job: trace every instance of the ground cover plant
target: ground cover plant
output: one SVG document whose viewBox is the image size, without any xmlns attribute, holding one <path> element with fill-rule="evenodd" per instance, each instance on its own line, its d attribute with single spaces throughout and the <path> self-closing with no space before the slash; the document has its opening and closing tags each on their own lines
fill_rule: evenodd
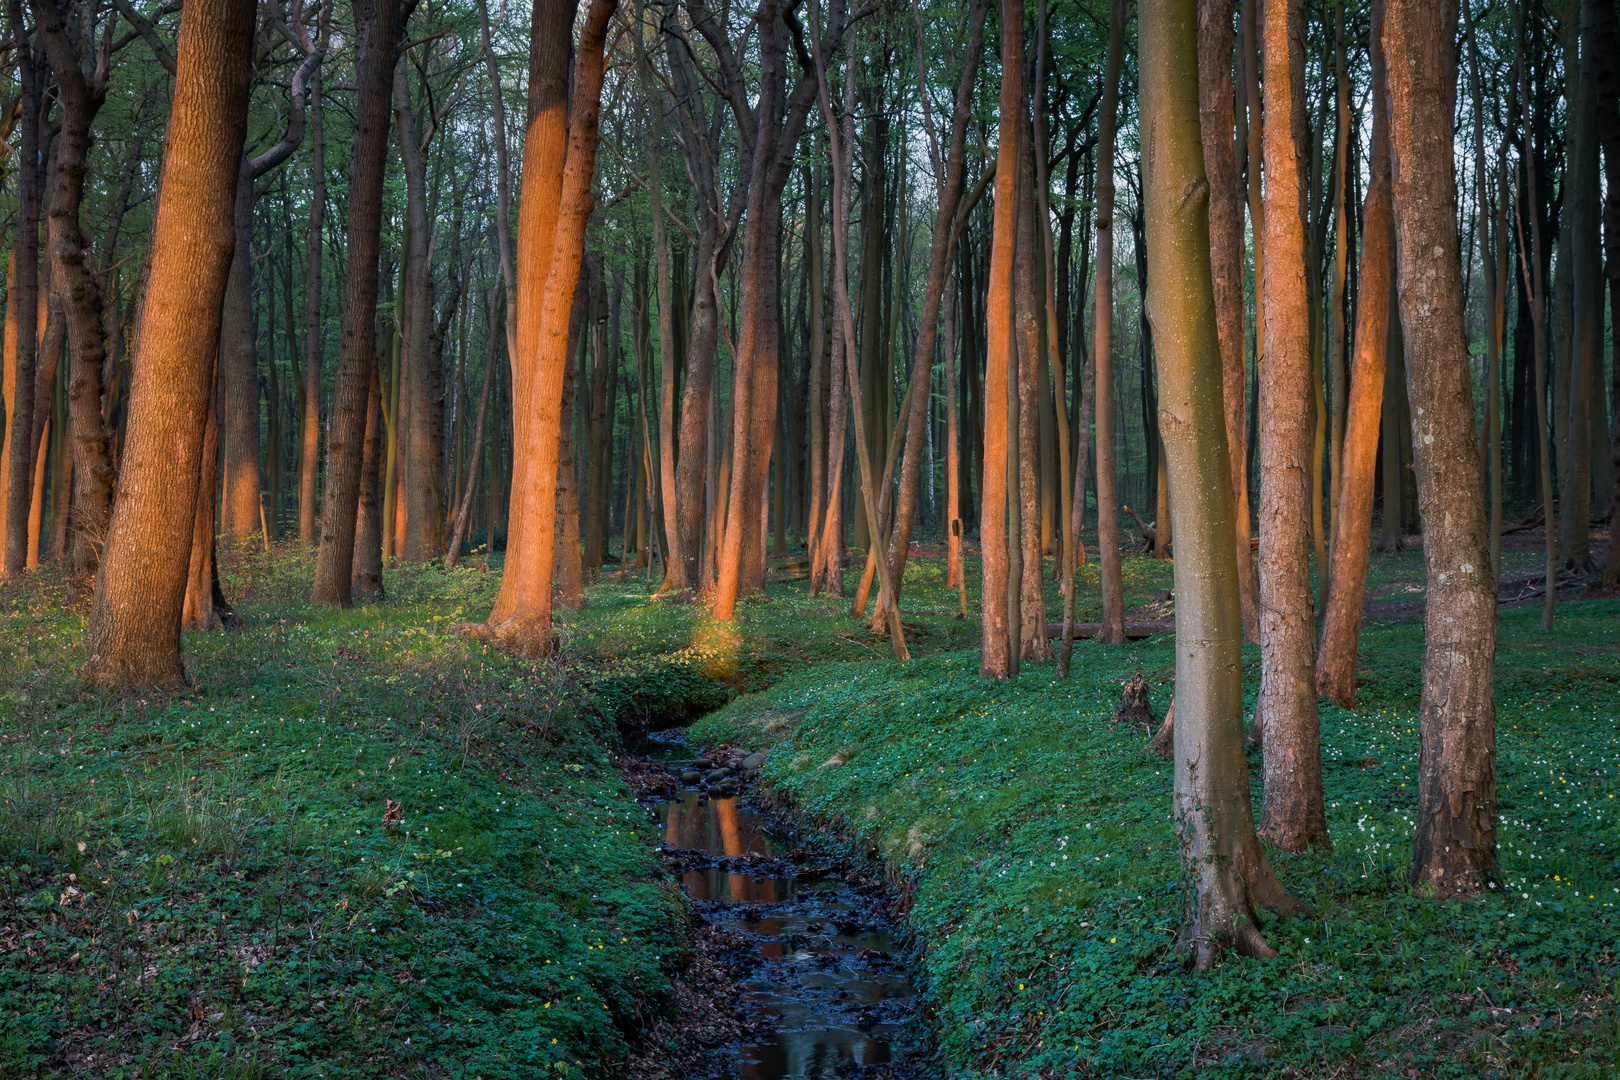
<svg viewBox="0 0 1620 1080">
<path fill-rule="evenodd" d="M 905 666 L 889 662 L 789 676 L 765 692 L 743 696 L 694 727 L 694 739 L 772 748 L 765 774 L 785 797 L 877 850 L 904 883 L 927 996 L 951 1073 L 964 1076 L 1610 1076 L 1620 1067 L 1620 736 L 1614 724 L 1620 657 L 1611 634 L 1620 603 L 1608 600 L 1564 606 L 1556 633 L 1541 633 L 1535 609 L 1505 610 L 1498 664 L 1501 880 L 1483 899 L 1438 902 L 1415 895 L 1406 883 L 1415 808 L 1421 623 L 1412 618 L 1371 623 L 1362 635 L 1360 708 L 1322 707 L 1323 753 L 1332 853 L 1269 853 L 1289 889 L 1313 909 L 1310 918 L 1262 920 L 1277 959 L 1231 959 L 1209 974 L 1190 975 L 1170 947 L 1181 918 L 1181 890 L 1169 804 L 1170 765 L 1144 750 L 1149 733 L 1110 725 L 1123 679 L 1144 671 L 1163 709 L 1173 677 L 1174 645 L 1168 636 L 1121 647 L 1077 646 L 1070 680 L 1030 665 L 1011 683 L 980 679 L 976 651 L 942 652 Z M 1408 555 L 1381 560 L 1374 580 L 1404 592 L 1421 568 Z M 1246 704 L 1253 705 L 1257 649 L 1246 649 Z"/>
<path fill-rule="evenodd" d="M 681 902 L 664 883 L 645 840 L 645 817 L 608 761 L 614 722 L 584 687 L 585 670 L 515 661 L 445 631 L 469 606 L 488 605 L 490 576 L 471 571 L 389 575 L 390 603 L 341 613 L 303 606 L 310 561 L 286 550 L 273 561 L 248 555 L 229 561 L 227 580 L 248 628 L 227 634 L 187 635 L 193 690 L 145 697 L 80 694 L 82 614 L 48 574 L 5 594 L 0 767 L 0 1076 L 562 1076 L 620 1060 L 660 1008 L 685 947 Z"/>
</svg>

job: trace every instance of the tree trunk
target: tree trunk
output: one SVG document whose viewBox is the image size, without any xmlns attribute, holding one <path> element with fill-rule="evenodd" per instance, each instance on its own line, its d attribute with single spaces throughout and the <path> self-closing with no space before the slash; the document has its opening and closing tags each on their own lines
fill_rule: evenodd
<svg viewBox="0 0 1620 1080">
<path fill-rule="evenodd" d="M 250 68 L 241 61 L 251 42 L 256 7 L 251 0 L 233 0 L 215 5 L 199 5 L 182 13 L 172 115 L 153 231 L 152 264 L 130 395 L 130 420 L 117 499 L 88 622 L 86 678 L 99 684 L 138 685 L 181 682 L 180 628 L 219 313 L 231 260 L 234 187 L 245 134 Z"/>
<path fill-rule="evenodd" d="M 1201 140 L 1210 187 L 1211 261 L 1223 367 L 1223 397 L 1236 505 L 1245 512 L 1235 514 L 1235 549 L 1238 558 L 1240 599 L 1245 639 L 1259 641 L 1252 556 L 1250 550 L 1244 463 L 1246 369 L 1244 359 L 1244 193 L 1236 159 L 1235 128 L 1233 0 L 1201 0 L 1199 7 L 1199 65 Z"/>
<path fill-rule="evenodd" d="M 1098 162 L 1096 186 L 1097 238 L 1093 360 L 1095 375 L 1095 424 L 1099 549 L 1102 608 L 1100 639 L 1116 646 L 1125 642 L 1122 570 L 1119 547 L 1119 499 L 1117 494 L 1113 418 L 1114 392 L 1113 359 L 1113 250 L 1114 170 L 1118 90 L 1124 32 L 1124 0 L 1110 0 L 1110 30 L 1098 131 Z"/>
<path fill-rule="evenodd" d="M 109 441 L 102 413 L 103 367 L 106 356 L 101 293 L 89 266 L 87 242 L 80 225 L 80 213 L 89 166 L 90 128 L 106 96 L 106 67 L 87 77 L 56 6 L 49 0 L 33 0 L 35 19 L 56 81 L 61 112 L 54 150 L 55 164 L 46 220 L 53 289 L 62 306 L 68 345 L 68 423 L 74 471 L 72 526 L 72 573 L 84 579 L 94 574 L 105 542 L 114 478 Z"/>
<path fill-rule="evenodd" d="M 320 434 L 320 383 L 323 354 L 322 309 L 323 234 L 326 196 L 324 135 L 321 69 L 316 68 L 312 93 L 312 119 L 310 175 L 311 182 L 305 289 L 305 332 L 303 366 L 304 385 L 299 484 L 299 538 L 303 545 L 315 547 L 318 539 L 317 498 Z M 320 47 L 326 48 L 324 23 Z"/>
<path fill-rule="evenodd" d="M 574 447 L 574 427 L 569 421 L 574 412 L 577 381 L 574 364 L 571 359 L 563 366 L 560 402 L 557 485 L 554 497 L 555 519 L 555 576 L 557 597 L 564 608 L 576 611 L 584 606 L 584 582 L 580 528 L 580 505 Z M 568 335 L 568 355 L 582 357 L 590 338 L 589 316 L 592 306 L 590 299 L 591 283 L 583 267 L 572 302 Z"/>
<path fill-rule="evenodd" d="M 404 521 L 402 558 L 409 563 L 424 563 L 442 556 L 440 458 L 435 445 L 435 342 L 432 331 L 431 226 L 429 219 L 426 157 L 411 101 L 406 63 L 402 58 L 393 74 L 393 101 L 406 190 L 407 245 L 399 307 L 403 312 L 403 370 L 398 394 L 401 416 L 396 420 L 402 457 L 395 469 L 402 483 Z"/>
<path fill-rule="evenodd" d="M 1362 241 L 1353 356 L 1332 553 L 1330 593 L 1325 611 L 1315 679 L 1317 692 L 1345 708 L 1355 705 L 1357 654 L 1370 555 L 1373 490 L 1386 383 L 1386 351 L 1389 345 L 1394 263 L 1387 105 L 1382 44 L 1383 0 L 1372 0 L 1370 32 L 1372 136 L 1368 186 L 1363 207 Z M 1386 485 L 1386 515 L 1392 502 Z"/>
<path fill-rule="evenodd" d="M 999 128 L 990 267 L 986 304 L 987 352 L 984 398 L 983 450 L 984 472 L 980 504 L 982 646 L 981 675 L 1007 679 L 1015 669 L 1018 645 L 1009 616 L 1009 548 L 1008 501 L 1017 497 L 1003 465 L 1009 455 L 1008 441 L 1017 436 L 1006 425 L 1010 398 L 1009 371 L 1018 362 L 1013 337 L 1013 283 L 1019 170 L 1016 166 L 1022 129 L 1022 5 L 1010 0 L 1001 0 L 1001 79 L 999 99 Z"/>
<path fill-rule="evenodd" d="M 17 233 L 12 255 L 16 260 L 15 291 L 15 321 L 8 310 L 5 331 L 14 344 L 13 376 L 16 390 L 6 401 L 5 532 L 0 538 L 0 579 L 18 576 L 29 563 L 30 535 L 37 551 L 37 525 L 30 531 L 31 505 L 38 485 L 34 481 L 37 450 L 45 409 L 36 392 L 39 343 L 38 309 L 40 296 L 38 227 L 41 207 L 41 182 L 38 168 L 25 166 L 18 171 Z M 24 21 L 20 0 L 9 0 L 8 9 L 18 67 L 20 116 L 37 118 L 41 93 L 49 75 L 41 70 Z M 27 164 L 38 161 L 40 123 L 24 120 L 19 135 L 19 160 Z M 8 306 L 14 293 L 8 277 Z"/>
<path fill-rule="evenodd" d="M 312 600 L 321 606 L 350 606 L 355 531 L 375 347 L 375 327 L 380 247 L 381 204 L 389 126 L 392 77 L 401 30 L 400 0 L 355 0 L 358 90 L 351 155 L 347 244 L 348 268 L 343 309 L 341 350 L 328 432 L 327 479 L 321 524 L 321 535 Z"/>
<path fill-rule="evenodd" d="M 1594 61 L 1595 3 L 1591 0 L 1571 0 L 1565 10 L 1578 17 L 1580 50 L 1577 91 L 1572 100 L 1569 124 L 1572 131 L 1564 190 L 1570 227 L 1571 324 L 1566 334 L 1570 353 L 1565 453 L 1559 457 L 1560 475 L 1567 478 L 1559 520 L 1560 563 L 1569 569 L 1588 573 L 1592 567 L 1589 540 L 1593 478 L 1592 395 L 1601 396 L 1602 388 L 1595 376 L 1602 368 L 1603 296 L 1598 207 L 1599 191 L 1596 84 Z M 1566 31 L 1577 30 L 1573 18 Z"/>
<path fill-rule="evenodd" d="M 190 534 L 190 552 L 179 629 L 207 632 L 222 631 L 236 625 L 236 618 L 219 584 L 217 561 L 217 492 L 219 473 L 219 414 L 220 388 L 218 382 L 217 359 L 210 358 L 211 382 L 204 431 L 194 512 Z"/>
<path fill-rule="evenodd" d="M 1027 96 L 1021 102 L 1017 121 L 1021 124 L 1017 182 L 1019 186 L 1018 221 L 1014 254 L 1014 317 L 1018 364 L 1019 422 L 1017 429 L 1017 496 L 1019 503 L 1019 533 L 1014 539 L 1020 546 L 1018 585 L 1020 606 L 1018 644 L 1020 659 L 1045 661 L 1054 657 L 1048 640 L 1043 568 L 1041 394 L 1044 327 L 1044 289 L 1037 229 L 1045 229 L 1045 222 L 1036 223 L 1034 152 L 1045 153 L 1045 147 L 1033 147 Z"/>
<path fill-rule="evenodd" d="M 1594 31 L 1597 92 L 1597 130 L 1602 149 L 1605 190 L 1603 213 L 1604 260 L 1610 298 L 1611 319 L 1620 320 L 1620 21 L 1612 5 L 1594 5 Z M 1603 581 L 1605 588 L 1620 585 L 1620 497 L 1620 416 L 1616 418 L 1608 434 L 1611 471 L 1615 486 L 1610 495 L 1610 543 Z M 1611 362 L 1611 377 L 1620 388 L 1620 335 L 1612 335 L 1614 352 Z"/>
<path fill-rule="evenodd" d="M 381 389 L 379 365 L 373 364 L 369 389 L 359 488 L 351 592 L 351 598 L 374 604 L 384 598 L 383 563 L 383 501 L 380 495 L 383 469 L 384 411 Z"/>
<path fill-rule="evenodd" d="M 237 237 L 220 326 L 220 375 L 223 388 L 224 407 L 221 417 L 221 443 L 225 473 L 225 495 L 220 519 L 223 535 L 240 543 L 258 531 L 261 487 L 260 446 L 260 399 L 252 291 L 251 231 L 253 208 L 253 184 L 246 158 L 240 164 L 233 219 Z"/>
<path fill-rule="evenodd" d="M 1400 314 L 1410 355 L 1407 377 L 1428 589 L 1425 610 L 1418 807 L 1411 879 L 1414 885 L 1440 896 L 1467 895 L 1482 889 L 1496 866 L 1495 718 L 1493 688 L 1496 635 L 1496 582 L 1489 565 L 1480 456 L 1475 433 L 1456 222 L 1456 200 L 1452 166 L 1452 87 L 1448 85 L 1456 28 L 1440 7 L 1422 0 L 1388 0 L 1383 39 L 1388 71 Z"/>
<path fill-rule="evenodd" d="M 1264 9 L 1264 48 L 1267 59 L 1264 124 L 1265 222 L 1264 246 L 1273 268 L 1262 297 L 1267 352 L 1261 373 L 1260 616 L 1262 667 L 1256 713 L 1264 717 L 1264 794 L 1261 832 L 1287 851 L 1328 844 L 1322 788 L 1320 738 L 1314 682 L 1314 627 L 1309 565 L 1309 507 L 1312 495 L 1313 363 L 1306 233 L 1306 179 L 1300 170 L 1306 155 L 1304 24 L 1302 0 L 1269 0 Z"/>
<path fill-rule="evenodd" d="M 1275 956 L 1256 928 L 1255 904 L 1293 913 L 1299 907 L 1283 890 L 1268 865 L 1254 829 L 1242 725 L 1241 630 L 1234 537 L 1234 504 L 1223 402 L 1224 373 L 1211 274 L 1207 189 L 1201 146 L 1197 83 L 1184 76 L 1197 62 L 1196 0 L 1142 0 L 1139 19 L 1144 176 L 1149 273 L 1147 298 L 1154 327 L 1160 390 L 1160 417 L 1172 489 L 1171 505 L 1178 544 L 1175 565 L 1177 644 L 1174 811 L 1183 871 L 1191 889 L 1178 942 L 1201 971 L 1212 967 L 1223 946 L 1248 955 Z"/>
</svg>

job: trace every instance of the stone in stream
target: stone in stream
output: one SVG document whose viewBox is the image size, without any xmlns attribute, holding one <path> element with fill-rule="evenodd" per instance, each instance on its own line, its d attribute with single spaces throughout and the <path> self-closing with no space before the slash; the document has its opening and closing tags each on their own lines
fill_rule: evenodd
<svg viewBox="0 0 1620 1080">
<path fill-rule="evenodd" d="M 757 771 L 764 765 L 767 756 L 762 752 L 755 752 L 742 760 L 741 765 L 744 770 L 751 771 Z"/>
<path fill-rule="evenodd" d="M 698 771 L 689 770 L 681 773 L 680 780 L 683 784 L 691 785 L 695 785 L 702 779 L 702 775 Z"/>
</svg>

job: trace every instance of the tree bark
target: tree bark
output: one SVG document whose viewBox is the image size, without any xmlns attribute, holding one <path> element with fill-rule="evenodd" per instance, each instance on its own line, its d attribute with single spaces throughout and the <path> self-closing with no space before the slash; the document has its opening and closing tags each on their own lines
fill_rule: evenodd
<svg viewBox="0 0 1620 1080">
<path fill-rule="evenodd" d="M 1253 562 L 1250 551 L 1244 447 L 1246 431 L 1244 408 L 1247 377 L 1244 358 L 1245 331 L 1244 260 L 1244 193 L 1236 159 L 1235 118 L 1233 0 L 1203 0 L 1199 5 L 1199 69 L 1201 134 L 1203 154 L 1210 185 L 1211 255 L 1215 301 L 1223 364 L 1223 397 L 1236 505 L 1246 511 L 1235 515 L 1235 537 L 1244 638 L 1259 641 Z"/>
<path fill-rule="evenodd" d="M 1183 871 L 1191 891 L 1178 941 L 1201 971 L 1212 967 L 1223 946 L 1248 955 L 1275 956 L 1256 927 L 1255 904 L 1290 913 L 1299 910 L 1270 870 L 1254 830 L 1242 728 L 1241 630 L 1234 537 L 1234 504 L 1223 402 L 1224 369 L 1215 310 L 1210 255 L 1208 188 L 1202 157 L 1197 83 L 1184 76 L 1197 62 L 1196 0 L 1141 0 L 1139 20 L 1144 177 L 1149 274 L 1147 289 L 1160 385 L 1160 424 L 1170 477 L 1177 551 L 1175 561 L 1177 651 L 1174 788 L 1174 814 Z"/>
<path fill-rule="evenodd" d="M 249 66 L 241 61 L 251 41 L 256 6 L 250 0 L 230 0 L 192 7 L 181 14 L 173 111 L 153 233 L 151 270 L 130 395 L 130 419 L 116 504 L 98 577 L 87 630 L 86 678 L 93 683 L 129 686 L 181 682 L 180 627 L 217 324 L 233 247 L 232 211 L 237 167 L 245 138 Z"/>
<path fill-rule="evenodd" d="M 302 416 L 299 491 L 299 538 L 303 545 L 314 547 L 318 541 L 317 493 L 319 474 L 320 420 L 320 383 L 323 352 L 322 318 L 323 238 L 326 195 L 324 130 L 322 97 L 322 71 L 317 67 L 311 92 L 312 115 L 310 177 L 311 181 L 305 288 L 305 332 L 303 364 L 304 404 Z M 320 44 L 323 53 L 326 47 L 326 26 L 323 21 Z"/>
<path fill-rule="evenodd" d="M 351 598 L 365 602 L 375 603 L 384 597 L 383 556 L 384 512 L 380 489 L 383 480 L 384 406 L 381 392 L 380 365 L 373 363 L 369 389 L 359 488 L 351 589 Z"/>
<path fill-rule="evenodd" d="M 1496 867 L 1495 715 L 1493 689 L 1496 634 L 1496 582 L 1489 565 L 1480 456 L 1475 434 L 1459 252 L 1455 226 L 1456 198 L 1452 167 L 1452 97 L 1446 74 L 1454 71 L 1455 16 L 1424 0 L 1388 0 L 1383 39 L 1388 64 L 1397 262 L 1402 291 L 1398 301 L 1409 355 L 1407 385 L 1413 416 L 1413 439 L 1427 578 L 1418 809 L 1411 878 L 1414 885 L 1440 896 L 1468 895 L 1483 889 Z"/>
<path fill-rule="evenodd" d="M 402 311 L 403 369 L 398 395 L 402 414 L 398 424 L 401 459 L 395 470 L 401 480 L 405 524 L 402 557 L 408 563 L 422 563 L 440 557 L 443 549 L 439 456 L 435 445 L 434 402 L 435 342 L 432 330 L 431 227 L 428 208 L 426 148 L 411 101 L 406 62 L 401 58 L 393 74 L 393 103 L 406 189 L 407 247 L 399 306 Z"/>
<path fill-rule="evenodd" d="M 31 0 L 38 30 L 49 57 L 62 111 L 54 149 L 55 161 L 46 222 L 52 273 L 52 287 L 62 306 L 68 340 L 68 424 L 74 468 L 71 557 L 72 573 L 86 579 L 95 572 L 105 540 L 115 477 L 107 433 L 102 414 L 103 368 L 106 356 L 101 293 L 89 266 L 87 242 L 79 222 L 89 164 L 90 128 L 106 97 L 107 65 L 98 63 L 88 75 L 53 0 Z"/>
<path fill-rule="evenodd" d="M 1370 558 L 1372 501 L 1385 387 L 1394 269 L 1393 234 L 1387 106 L 1382 42 L 1383 0 L 1373 0 L 1369 36 L 1372 124 L 1369 182 L 1364 202 L 1354 353 L 1352 364 L 1330 572 L 1331 587 L 1325 611 L 1316 672 L 1316 691 L 1343 707 L 1352 707 L 1356 699 L 1357 652 Z M 1392 498 L 1386 488 L 1386 515 Z"/>
<path fill-rule="evenodd" d="M 1102 604 L 1100 639 L 1116 646 L 1125 642 L 1122 570 L 1119 548 L 1119 502 L 1116 485 L 1113 414 L 1114 394 L 1113 357 L 1113 253 L 1114 169 L 1118 92 L 1124 33 L 1124 0 L 1110 0 L 1110 30 L 1098 131 L 1098 162 L 1096 186 L 1097 240 L 1093 359 L 1095 375 L 1095 424 L 1099 550 Z"/>
<path fill-rule="evenodd" d="M 1289 851 L 1327 844 L 1314 676 L 1314 626 L 1308 555 L 1312 452 L 1313 362 L 1306 233 L 1306 179 L 1301 173 L 1307 150 L 1303 0 L 1269 0 L 1264 9 L 1264 47 L 1267 65 L 1264 95 L 1265 245 L 1272 269 L 1262 299 L 1267 351 L 1261 373 L 1260 614 L 1262 668 L 1256 712 L 1264 717 L 1264 793 L 1261 832 Z"/>
<path fill-rule="evenodd" d="M 607 27 L 618 0 L 591 0 L 575 60 L 572 102 L 567 98 L 568 51 L 574 12 L 572 0 L 537 0 L 531 36 L 530 123 L 525 152 L 518 244 L 518 356 L 513 356 L 514 457 L 514 502 L 502 588 L 486 625 L 486 633 L 521 655 L 536 656 L 550 652 L 553 572 L 556 556 L 556 503 L 563 380 L 569 361 L 569 324 L 583 256 L 584 226 L 594 204 L 589 190 L 595 163 Z"/>
<path fill-rule="evenodd" d="M 1016 166 L 1022 129 L 1022 5 L 1011 0 L 1001 0 L 1001 81 L 999 99 L 998 171 L 996 176 L 988 292 L 986 301 L 987 353 L 984 398 L 983 450 L 984 470 L 980 504 L 982 645 L 981 676 L 1007 678 L 1013 673 L 1018 646 L 1008 613 L 1009 569 L 1008 499 L 1017 497 L 1003 464 L 1008 459 L 1008 440 L 1016 435 L 1008 429 L 1009 369 L 1018 362 L 1013 340 L 1013 283 L 1019 170 Z"/>
<path fill-rule="evenodd" d="M 19 135 L 19 159 L 26 165 L 18 170 L 18 224 L 14 251 L 16 255 L 14 396 L 6 401 L 7 453 L 5 531 L 0 544 L 0 579 L 18 576 L 29 563 L 31 505 L 35 491 L 35 460 L 45 409 L 35 390 L 39 353 L 39 225 L 41 194 L 40 171 L 32 165 L 39 158 L 39 103 L 48 74 L 30 39 L 19 0 L 10 0 L 8 7 L 18 67 L 20 115 L 24 118 Z M 8 312 L 6 334 L 12 335 L 14 324 Z M 37 546 L 37 524 L 31 533 Z M 14 291 L 8 283 L 8 304 Z"/>
<path fill-rule="evenodd" d="M 389 126 L 392 76 L 402 29 L 401 0 L 355 0 L 358 92 L 349 173 L 348 269 L 343 309 L 341 351 L 328 434 L 327 477 L 321 525 L 321 535 L 312 600 L 321 606 L 350 606 L 354 544 L 372 368 L 375 362 L 375 325 L 380 246 L 381 204 Z"/>
</svg>

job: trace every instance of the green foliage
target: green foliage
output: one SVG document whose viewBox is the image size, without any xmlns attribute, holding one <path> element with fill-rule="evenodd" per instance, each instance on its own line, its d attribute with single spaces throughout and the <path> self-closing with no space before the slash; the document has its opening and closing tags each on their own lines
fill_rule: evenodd
<svg viewBox="0 0 1620 1080">
<path fill-rule="evenodd" d="M 254 555 L 229 558 L 227 584 L 250 629 L 186 639 L 195 692 L 151 699 L 82 696 L 75 677 L 82 626 L 47 579 L 6 595 L 6 692 L 0 713 L 0 1075 L 207 1076 L 211 1077 L 432 1076 L 532 1077 L 562 1066 L 606 1076 L 663 1003 L 684 950 L 682 900 L 663 884 L 652 854 L 655 835 L 604 752 L 612 734 L 582 702 L 589 667 L 520 663 L 444 632 L 490 596 L 493 579 L 472 571 L 389 572 L 390 605 L 331 613 L 304 606 L 308 567 L 290 550 L 274 563 Z M 386 799 L 404 807 L 397 832 L 384 825 Z"/>
<path fill-rule="evenodd" d="M 1620 743 L 1613 720 L 1620 651 L 1608 640 L 1620 604 L 1600 602 L 1561 607 L 1557 634 L 1541 635 L 1535 609 L 1504 612 L 1498 671 L 1501 888 L 1481 901 L 1437 903 L 1415 898 L 1405 884 L 1415 807 L 1421 627 L 1413 621 L 1371 624 L 1363 637 L 1363 706 L 1357 712 L 1322 706 L 1325 779 L 1334 850 L 1329 854 L 1270 854 L 1289 888 L 1316 912 L 1310 919 L 1264 920 L 1276 960 L 1230 960 L 1208 975 L 1188 975 L 1171 947 L 1182 909 L 1169 804 L 1170 766 L 1143 752 L 1147 733 L 1109 727 L 1121 680 L 1146 670 L 1162 710 L 1174 678 L 1170 637 L 1118 648 L 1077 643 L 1073 678 L 1059 682 L 1048 665 L 1027 666 L 1014 684 L 980 680 L 976 651 L 944 652 L 904 666 L 883 661 L 797 673 L 697 724 L 695 739 L 773 747 L 766 776 L 807 811 L 842 824 L 912 882 L 911 931 L 947 1061 L 960 1077 L 1369 1075 L 1599 1077 L 1620 1069 L 1620 1034 L 1614 1021 L 1620 961 Z M 1259 654 L 1246 650 L 1251 708 Z"/>
</svg>

